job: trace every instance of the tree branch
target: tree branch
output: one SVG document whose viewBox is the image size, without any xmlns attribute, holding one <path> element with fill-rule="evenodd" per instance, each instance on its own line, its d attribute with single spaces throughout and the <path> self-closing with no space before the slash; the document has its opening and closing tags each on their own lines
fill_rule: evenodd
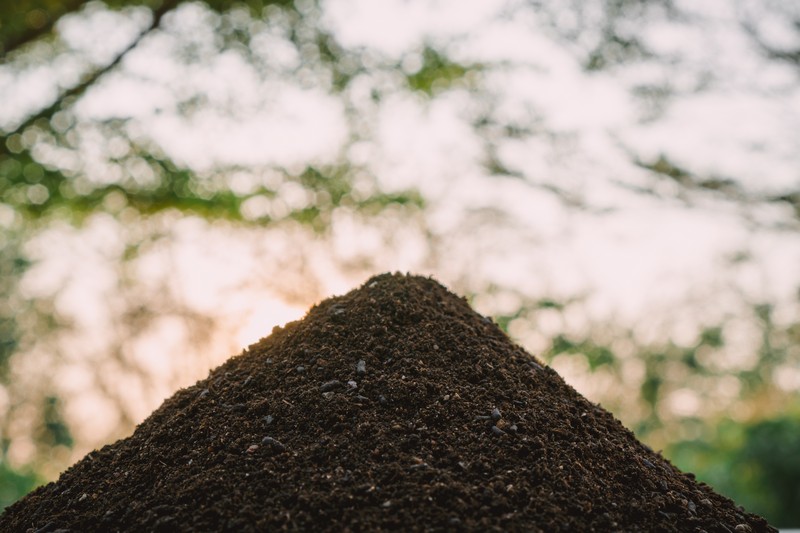
<svg viewBox="0 0 800 533">
<path fill-rule="evenodd" d="M 787 62 L 796 67 L 800 67 L 800 49 L 790 50 L 780 50 L 771 46 L 765 42 L 755 27 L 751 23 L 744 22 L 740 24 L 747 34 L 752 38 L 756 45 L 769 59 Z"/>
<path fill-rule="evenodd" d="M 129 52 L 133 49 L 148 35 L 158 28 L 164 15 L 176 7 L 181 0 L 170 0 L 163 3 L 161 7 L 153 12 L 153 18 L 149 26 L 142 32 L 123 50 L 109 63 L 95 71 L 81 83 L 61 92 L 51 105 L 30 116 L 12 131 L 0 136 L 0 140 L 5 141 L 10 136 L 23 131 L 36 122 L 42 119 L 50 119 L 67 99 L 80 96 L 103 76 L 115 68 Z M 0 147 L 0 153 L 5 151 L 5 142 L 1 142 Z"/>
<path fill-rule="evenodd" d="M 67 0 L 61 5 L 59 9 L 53 10 L 59 12 L 48 13 L 48 18 L 45 24 L 37 28 L 27 27 L 26 30 L 15 36 L 11 36 L 3 42 L 0 51 L 0 61 L 4 60 L 8 55 L 17 49 L 51 32 L 56 22 L 63 16 L 78 10 L 85 2 L 85 0 Z"/>
</svg>

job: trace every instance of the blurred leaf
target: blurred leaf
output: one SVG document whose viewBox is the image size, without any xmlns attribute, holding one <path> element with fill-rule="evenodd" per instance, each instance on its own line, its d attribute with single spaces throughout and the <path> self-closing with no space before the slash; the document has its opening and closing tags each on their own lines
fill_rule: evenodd
<svg viewBox="0 0 800 533">
<path fill-rule="evenodd" d="M 695 179 L 691 173 L 684 169 L 676 165 L 670 161 L 663 154 L 652 162 L 637 161 L 636 163 L 641 167 L 650 170 L 656 174 L 668 177 L 684 186 L 691 186 L 695 185 Z"/>
<path fill-rule="evenodd" d="M 793 412 L 742 425 L 726 419 L 715 426 L 707 426 L 711 433 L 701 439 L 679 442 L 669 446 L 667 456 L 683 470 L 694 472 L 699 480 L 707 483 L 723 494 L 728 496 L 751 512 L 763 515 L 773 525 L 784 527 L 796 527 L 800 523 L 800 429 L 800 417 L 796 406 Z"/>
<path fill-rule="evenodd" d="M 557 335 L 552 341 L 550 351 L 552 355 L 556 355 L 563 352 L 572 353 L 575 349 L 577 345 L 563 335 Z"/>
<path fill-rule="evenodd" d="M 450 88 L 455 83 L 464 79 L 468 73 L 477 72 L 482 69 L 482 65 L 463 65 L 452 61 L 438 51 L 430 47 L 425 47 L 422 53 L 422 63 L 420 68 L 415 72 L 406 76 L 407 82 L 411 89 L 422 92 L 429 96 L 433 96 L 437 92 Z"/>
<path fill-rule="evenodd" d="M 710 327 L 702 330 L 700 337 L 700 344 L 709 346 L 713 348 L 718 348 L 724 345 L 723 331 L 721 327 Z"/>
<path fill-rule="evenodd" d="M 524 308 L 520 307 L 517 311 L 511 314 L 505 315 L 496 315 L 492 317 L 494 321 L 504 332 L 508 333 L 509 324 L 514 320 L 520 317 L 524 313 Z"/>
<path fill-rule="evenodd" d="M 40 432 L 39 438 L 51 447 L 62 446 L 69 448 L 73 447 L 73 438 L 69 429 L 63 417 L 61 404 L 61 400 L 55 396 L 49 396 L 45 398 L 45 403 L 43 411 L 43 423 Z"/>
<path fill-rule="evenodd" d="M 0 459 L 0 513 L 6 507 L 14 502 L 44 482 L 32 469 L 16 470 L 10 467 L 4 455 Z"/>
<path fill-rule="evenodd" d="M 625 62 L 644 58 L 650 55 L 640 41 L 635 38 L 627 38 L 619 35 L 612 31 L 607 31 L 604 37 L 599 44 L 589 55 L 584 67 L 587 71 L 598 71 Z"/>
<path fill-rule="evenodd" d="M 604 346 L 594 345 L 584 346 L 582 350 L 588 360 L 591 372 L 602 366 L 610 366 L 616 364 L 616 357 L 613 352 Z"/>
<path fill-rule="evenodd" d="M 660 395 L 660 390 L 663 383 L 663 380 L 657 371 L 653 371 L 652 367 L 648 367 L 648 372 L 640 388 L 641 397 L 653 410 L 658 402 Z"/>
<path fill-rule="evenodd" d="M 547 309 L 564 310 L 564 304 L 551 299 L 543 298 L 545 299 L 540 299 L 537 303 L 537 307 L 540 309 Z"/>
<path fill-rule="evenodd" d="M 561 353 L 567 353 L 580 354 L 584 356 L 588 363 L 590 371 L 595 372 L 599 367 L 606 366 L 614 366 L 617 362 L 617 356 L 607 347 L 597 343 L 590 339 L 585 339 L 577 342 L 569 339 L 564 335 L 557 335 L 552 341 L 551 347 L 549 351 L 549 357 L 553 357 Z"/>
</svg>

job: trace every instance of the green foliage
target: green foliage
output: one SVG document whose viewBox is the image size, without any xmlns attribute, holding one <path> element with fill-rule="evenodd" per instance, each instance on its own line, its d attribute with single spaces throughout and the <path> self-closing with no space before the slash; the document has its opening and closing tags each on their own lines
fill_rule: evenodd
<svg viewBox="0 0 800 533">
<path fill-rule="evenodd" d="M 699 344 L 715 348 L 723 347 L 724 343 L 723 331 L 721 327 L 708 327 L 701 332 Z"/>
<path fill-rule="evenodd" d="M 45 399 L 42 418 L 42 425 L 40 431 L 39 440 L 45 443 L 51 447 L 62 446 L 69 448 L 73 446 L 73 438 L 69 429 L 64 419 L 60 399 L 55 396 L 47 396 Z"/>
<path fill-rule="evenodd" d="M 524 310 L 522 307 L 511 314 L 503 315 L 497 315 L 493 317 L 494 322 L 501 328 L 504 332 L 509 333 L 509 326 L 511 322 L 519 318 L 523 314 Z"/>
<path fill-rule="evenodd" d="M 516 309 L 513 313 L 507 314 L 500 314 L 492 316 L 495 322 L 504 332 L 509 333 L 509 327 L 512 322 L 518 319 L 524 320 L 528 317 L 529 313 L 539 310 L 551 310 L 562 311 L 565 307 L 565 303 L 557 301 L 551 298 L 542 298 L 535 301 L 525 302 Z"/>
<path fill-rule="evenodd" d="M 56 216 L 78 224 L 84 221 L 90 214 L 105 211 L 104 201 L 115 194 L 128 206 L 143 215 L 150 215 L 170 209 L 212 218 L 238 219 L 240 215 L 241 198 L 226 190 L 208 191 L 200 189 L 203 185 L 191 171 L 177 168 L 169 161 L 147 154 L 137 154 L 139 160 L 145 162 L 158 178 L 154 183 L 145 185 L 137 184 L 132 178 L 113 183 L 93 184 L 79 177 L 66 175 L 59 169 L 37 162 L 26 149 L 14 155 L 0 155 L 0 180 L 3 203 L 30 220 Z"/>
<path fill-rule="evenodd" d="M 15 290 L 19 281 L 24 273 L 30 266 L 30 262 L 23 253 L 19 236 L 10 230 L 0 235 L 0 295 L 7 295 L 0 299 L 0 380 L 5 380 L 8 368 L 9 360 L 19 347 L 21 334 L 19 320 L 24 314 L 25 304 Z"/>
<path fill-rule="evenodd" d="M 662 176 L 667 177 L 683 185 L 691 185 L 693 182 L 693 178 L 690 172 L 678 166 L 669 160 L 664 155 L 660 155 L 655 161 L 651 162 L 637 161 L 638 165 Z"/>
<path fill-rule="evenodd" d="M 679 442 L 670 446 L 666 453 L 676 465 L 685 470 L 694 472 L 698 479 L 705 482 L 743 506 L 749 511 L 764 515 L 772 524 L 779 526 L 795 526 L 800 523 L 800 440 L 800 412 L 796 408 L 794 414 L 786 414 L 745 424 L 723 419 L 717 426 L 707 426 L 709 434 L 700 439 Z"/>
<path fill-rule="evenodd" d="M 590 53 L 585 65 L 585 68 L 590 71 L 599 71 L 620 63 L 646 57 L 649 53 L 638 39 L 623 37 L 613 32 L 607 31 L 605 38 L 601 40 L 600 45 Z"/>
<path fill-rule="evenodd" d="M 357 58 L 348 58 L 348 54 L 336 41 L 329 33 L 320 32 L 315 39 L 315 44 L 320 60 L 330 68 L 332 77 L 332 87 L 334 91 L 339 92 L 343 91 L 349 84 L 355 75 L 364 69 Z"/>
<path fill-rule="evenodd" d="M 422 53 L 422 63 L 420 68 L 414 73 L 407 75 L 407 82 L 410 88 L 430 96 L 452 86 L 456 83 L 465 79 L 468 74 L 480 71 L 482 67 L 478 65 L 462 65 L 449 59 L 434 48 L 426 47 Z"/>
<path fill-rule="evenodd" d="M 605 365 L 610 366 L 614 366 L 617 362 L 617 358 L 609 348 L 595 342 L 591 339 L 583 339 L 579 341 L 575 341 L 570 339 L 564 335 L 557 335 L 553 338 L 551 346 L 546 356 L 549 360 L 562 353 L 579 354 L 584 356 L 588 363 L 591 371 L 595 371 L 600 367 Z"/>
<path fill-rule="evenodd" d="M 44 482 L 32 469 L 16 470 L 10 467 L 4 455 L 0 460 L 0 512 L 6 507 L 14 502 Z"/>
<path fill-rule="evenodd" d="M 561 310 L 564 308 L 564 304 L 548 298 L 538 300 L 537 305 L 538 309 L 552 309 Z"/>
</svg>

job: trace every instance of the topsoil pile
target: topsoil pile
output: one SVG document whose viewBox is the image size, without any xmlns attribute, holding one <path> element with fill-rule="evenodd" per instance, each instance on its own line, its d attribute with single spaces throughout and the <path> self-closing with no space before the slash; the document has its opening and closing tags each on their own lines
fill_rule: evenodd
<svg viewBox="0 0 800 533">
<path fill-rule="evenodd" d="M 382 274 L 349 294 L 324 301 L 313 308 L 304 319 L 281 328 L 210 373 L 208 378 L 176 393 L 138 427 L 132 436 L 91 453 L 60 477 L 8 508 L 0 519 L 0 530 L 17 532 L 158 531 L 266 531 L 286 529 L 347 531 L 406 530 L 585 531 L 690 531 L 725 532 L 776 531 L 761 518 L 748 513 L 643 445 L 608 412 L 586 400 L 550 369 L 510 341 L 500 329 L 432 279 Z"/>
</svg>

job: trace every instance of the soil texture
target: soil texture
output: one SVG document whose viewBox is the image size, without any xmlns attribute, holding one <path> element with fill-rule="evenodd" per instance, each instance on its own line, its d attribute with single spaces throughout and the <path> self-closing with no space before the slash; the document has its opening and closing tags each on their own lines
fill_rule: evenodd
<svg viewBox="0 0 800 533">
<path fill-rule="evenodd" d="M 211 372 L 209 377 L 171 396 L 127 438 L 93 452 L 63 473 L 58 481 L 43 486 L 10 507 L 0 517 L 1 532 L 227 531 L 238 532 L 283 530 L 350 531 L 404 530 L 409 531 L 683 531 L 731 533 L 775 531 L 763 518 L 750 514 L 642 444 L 607 411 L 583 398 L 554 371 L 510 341 L 499 328 L 433 279 L 385 273 L 346 295 L 325 300 L 311 309 L 305 318 L 279 329 Z"/>
</svg>

